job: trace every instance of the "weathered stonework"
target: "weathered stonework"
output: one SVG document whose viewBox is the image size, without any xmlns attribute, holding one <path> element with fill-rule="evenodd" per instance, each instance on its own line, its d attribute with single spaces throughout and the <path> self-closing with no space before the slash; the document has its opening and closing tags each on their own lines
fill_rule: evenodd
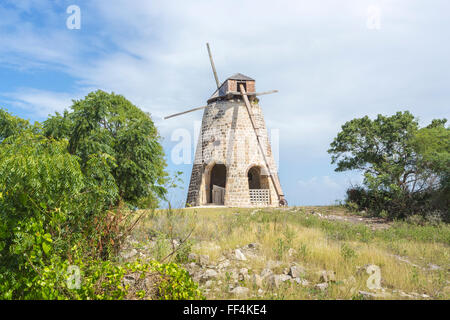
<svg viewBox="0 0 450 320">
<path fill-rule="evenodd" d="M 251 179 L 257 180 L 258 189 L 269 189 L 269 202 L 263 205 L 272 206 L 278 206 L 279 202 L 276 190 L 266 168 L 265 162 L 259 147 L 256 135 L 257 134 L 262 144 L 270 170 L 279 186 L 276 164 L 273 157 L 263 116 L 261 109 L 256 98 L 251 103 L 251 111 L 255 123 L 256 131 L 254 130 L 243 99 L 237 95 L 224 99 L 220 99 L 210 102 L 203 115 L 202 124 L 196 151 L 187 198 L 187 206 L 199 206 L 212 204 L 211 182 L 212 174 L 215 186 L 221 184 L 215 175 L 219 174 L 217 168 L 221 165 L 226 166 L 226 177 L 223 183 L 225 188 L 224 205 L 235 207 L 249 207 L 261 205 L 250 202 L 249 172 L 250 168 Z M 254 81 L 247 86 L 254 92 Z M 250 184 L 255 185 L 255 180 Z M 216 164 L 216 169 L 212 170 Z"/>
</svg>

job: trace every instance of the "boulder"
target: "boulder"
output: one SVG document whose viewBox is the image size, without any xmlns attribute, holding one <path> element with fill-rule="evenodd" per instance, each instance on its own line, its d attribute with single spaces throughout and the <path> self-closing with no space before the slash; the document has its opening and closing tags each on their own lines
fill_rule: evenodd
<svg viewBox="0 0 450 320">
<path fill-rule="evenodd" d="M 235 252 L 235 258 L 240 261 L 246 261 L 247 259 L 245 255 L 244 255 L 240 249 L 236 249 Z"/>
<path fill-rule="evenodd" d="M 294 266 L 296 265 L 292 266 L 291 266 L 289 270 L 289 275 L 294 278 L 299 278 L 304 277 L 306 273 L 304 268 L 300 266 Z"/>
<path fill-rule="evenodd" d="M 282 282 L 284 282 L 290 280 L 291 278 L 290 276 L 282 274 L 283 275 L 275 275 L 273 274 L 267 278 L 267 282 L 270 287 L 274 288 L 278 288 Z"/>
<path fill-rule="evenodd" d="M 298 278 L 299 277 L 291 279 L 291 282 L 299 284 L 303 286 L 309 286 L 309 281 L 304 279 Z"/>
<path fill-rule="evenodd" d="M 206 279 L 216 278 L 218 275 L 217 271 L 216 271 L 212 269 L 207 269 L 203 275 L 203 278 Z"/>
<path fill-rule="evenodd" d="M 231 293 L 238 296 L 245 296 L 249 291 L 249 289 L 245 287 L 244 287 L 239 286 L 231 290 Z"/>
<path fill-rule="evenodd" d="M 207 255 L 200 255 L 199 258 L 199 262 L 201 266 L 206 266 L 209 262 L 209 256 Z"/>
<path fill-rule="evenodd" d="M 282 274 L 278 276 L 281 282 L 284 282 L 289 280 L 292 279 L 291 276 L 284 274 Z"/>
</svg>

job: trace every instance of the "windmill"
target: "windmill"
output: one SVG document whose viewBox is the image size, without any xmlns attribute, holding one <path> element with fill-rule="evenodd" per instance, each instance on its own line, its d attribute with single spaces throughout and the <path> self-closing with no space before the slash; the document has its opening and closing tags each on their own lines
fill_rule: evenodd
<svg viewBox="0 0 450 320">
<path fill-rule="evenodd" d="M 255 80 L 240 73 L 235 74 L 220 84 L 209 45 L 207 42 L 207 48 L 217 88 L 213 94 L 207 101 L 207 105 L 170 115 L 163 119 L 168 119 L 195 111 L 204 109 L 202 124 L 196 151 L 186 203 L 190 206 L 202 206 L 211 204 L 238 207 L 269 206 L 287 205 L 280 183 L 264 120 L 257 96 L 278 92 L 277 90 L 255 93 Z"/>
</svg>

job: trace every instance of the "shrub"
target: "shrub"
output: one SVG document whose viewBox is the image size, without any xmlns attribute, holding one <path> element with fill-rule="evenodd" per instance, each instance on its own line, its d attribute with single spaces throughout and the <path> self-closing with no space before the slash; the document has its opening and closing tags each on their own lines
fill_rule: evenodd
<svg viewBox="0 0 450 320">
<path fill-rule="evenodd" d="M 122 97 L 97 92 L 74 104 L 74 112 L 51 118 L 42 129 L 38 123 L 30 127 L 27 121 L 12 116 L 0 109 L 0 298 L 9 299 L 122 299 L 130 293 L 123 283 L 124 274 L 133 271 L 156 273 L 161 275 L 161 281 L 157 284 L 163 298 L 183 299 L 201 296 L 195 284 L 177 265 L 162 265 L 155 262 L 122 266 L 114 262 L 122 241 L 143 215 L 125 209 L 127 205 L 144 199 L 155 202 L 150 198 L 164 195 L 165 189 L 158 184 L 165 181 L 164 164 L 156 130 L 150 118 Z M 83 286 L 75 289 L 69 288 L 66 282 L 71 266 L 76 266 L 81 272 Z M 136 296 L 145 297 L 144 293 L 140 291 Z"/>
</svg>

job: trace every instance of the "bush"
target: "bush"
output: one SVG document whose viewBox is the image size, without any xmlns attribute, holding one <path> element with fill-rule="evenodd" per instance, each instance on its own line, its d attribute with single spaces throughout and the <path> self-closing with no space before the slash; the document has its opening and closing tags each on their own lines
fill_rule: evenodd
<svg viewBox="0 0 450 320">
<path fill-rule="evenodd" d="M 155 204 L 155 198 L 164 196 L 165 190 L 159 182 L 165 182 L 164 161 L 158 135 L 150 117 L 131 104 L 124 97 L 99 91 L 88 95 L 85 100 L 75 102 L 73 108 L 74 112 L 50 118 L 42 128 L 38 123 L 30 127 L 28 122 L 0 110 L 0 298 L 7 299 L 122 299 L 130 296 L 130 292 L 124 283 L 124 276 L 131 271 L 157 276 L 161 279 L 155 284 L 159 291 L 158 297 L 176 299 L 200 298 L 201 294 L 189 275 L 177 265 L 167 265 L 154 262 L 121 265 L 115 262 L 122 241 L 142 216 L 125 208 L 140 201 Z M 81 287 L 73 289 L 67 283 L 68 273 L 74 265 L 81 273 Z M 145 297 L 149 294 L 136 290 L 136 297 Z"/>
</svg>

